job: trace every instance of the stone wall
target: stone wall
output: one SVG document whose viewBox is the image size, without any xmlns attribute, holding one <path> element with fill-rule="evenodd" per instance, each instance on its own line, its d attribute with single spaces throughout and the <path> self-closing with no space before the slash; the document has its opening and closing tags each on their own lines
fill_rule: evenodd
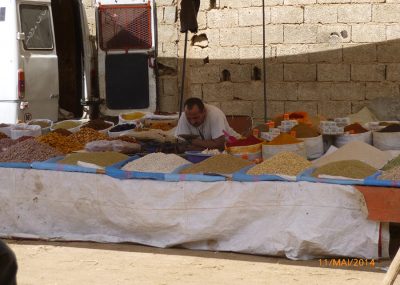
<svg viewBox="0 0 400 285">
<path fill-rule="evenodd" d="M 301 110 L 314 114 L 322 114 L 329 117 L 342 116 L 359 110 L 362 106 L 372 104 L 385 98 L 399 99 L 400 67 L 400 0 L 265 0 L 266 30 L 267 79 L 268 117 L 285 112 Z M 196 96 L 220 107 L 227 114 L 250 115 L 257 119 L 263 119 L 262 44 L 262 0 L 201 0 L 201 7 L 198 15 L 199 31 L 196 35 L 189 33 L 187 70 L 185 96 Z M 164 111 L 177 111 L 184 42 L 184 34 L 179 33 L 178 6 L 177 0 L 158 0 L 157 5 L 159 44 L 159 60 L 161 64 L 160 105 Z"/>
</svg>

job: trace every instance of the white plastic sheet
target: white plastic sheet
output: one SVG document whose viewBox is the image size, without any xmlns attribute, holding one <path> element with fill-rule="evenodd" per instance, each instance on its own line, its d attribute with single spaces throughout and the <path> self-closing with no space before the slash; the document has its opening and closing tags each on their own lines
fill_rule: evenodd
<svg viewBox="0 0 400 285">
<path fill-rule="evenodd" d="M 179 245 L 193 249 L 240 252 L 244 253 L 283 256 L 293 259 L 306 259 L 329 256 L 344 256 L 368 258 L 378 258 L 379 223 L 367 220 L 367 212 L 362 194 L 350 186 L 323 184 L 303 182 L 296 183 L 274 182 L 165 182 L 145 180 L 118 180 L 102 175 L 34 170 L 2 169 L 0 173 L 0 236 L 31 237 L 65 240 L 79 240 L 103 242 L 131 242 L 160 247 L 168 247 Z M 385 226 L 382 230 L 383 236 L 383 256 L 388 257 L 388 230 Z"/>
</svg>

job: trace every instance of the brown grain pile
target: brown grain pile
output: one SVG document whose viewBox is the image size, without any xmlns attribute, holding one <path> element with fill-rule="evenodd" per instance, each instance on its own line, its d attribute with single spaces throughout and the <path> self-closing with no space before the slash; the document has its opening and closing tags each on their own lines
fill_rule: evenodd
<svg viewBox="0 0 400 285">
<path fill-rule="evenodd" d="M 5 151 L 0 153 L 0 162 L 25 162 L 30 163 L 36 161 L 44 161 L 53 157 L 62 155 L 62 153 L 51 147 L 45 144 L 39 142 L 34 139 L 29 139 L 22 142 L 16 144 L 10 147 Z"/>
<path fill-rule="evenodd" d="M 52 133 L 56 133 L 64 136 L 68 136 L 72 134 L 73 133 L 65 129 L 59 128 L 61 129 L 57 129 L 51 132 Z"/>
<path fill-rule="evenodd" d="M 2 138 L 4 139 L 0 139 L 0 152 L 3 151 L 4 151 L 10 147 L 11 146 L 15 144 L 16 144 L 15 140 L 13 140 L 9 138 Z"/>
<path fill-rule="evenodd" d="M 1 132 L 0 133 L 0 139 L 9 138 L 7 135 Z"/>
<path fill-rule="evenodd" d="M 182 174 L 209 173 L 231 174 L 247 166 L 252 165 L 251 162 L 234 156 L 226 154 L 219 154 L 221 155 L 216 155 L 209 158 L 199 163 L 190 166 L 181 171 Z"/>
<path fill-rule="evenodd" d="M 38 142 L 44 143 L 52 147 L 65 154 L 71 153 L 71 152 L 80 150 L 84 148 L 84 146 L 75 139 L 63 135 L 56 132 L 52 132 L 45 135 L 39 136 L 37 139 Z"/>
<path fill-rule="evenodd" d="M 116 152 L 99 152 L 75 153 L 68 155 L 63 159 L 57 162 L 58 163 L 62 164 L 77 165 L 78 161 L 89 163 L 104 167 L 109 166 L 116 163 L 127 159 L 129 156 Z"/>
<path fill-rule="evenodd" d="M 73 139 L 77 141 L 83 145 L 86 145 L 86 143 L 97 140 L 107 140 L 108 138 L 108 136 L 90 128 L 84 128 L 73 134 L 68 137 L 69 139 Z"/>
<path fill-rule="evenodd" d="M 339 161 L 329 163 L 323 166 L 316 169 L 312 175 L 317 178 L 320 175 L 338 176 L 356 179 L 363 179 L 376 173 L 377 169 L 363 162 L 356 160 L 345 160 Z"/>
<path fill-rule="evenodd" d="M 90 128 L 96 130 L 104 130 L 112 126 L 112 124 L 104 121 L 105 120 L 99 119 L 94 119 L 96 120 L 91 120 L 80 128 Z"/>
<path fill-rule="evenodd" d="M 399 181 L 400 179 L 400 166 L 396 166 L 390 169 L 391 170 L 386 171 L 380 176 L 379 177 L 380 180 L 392 180 Z"/>
</svg>

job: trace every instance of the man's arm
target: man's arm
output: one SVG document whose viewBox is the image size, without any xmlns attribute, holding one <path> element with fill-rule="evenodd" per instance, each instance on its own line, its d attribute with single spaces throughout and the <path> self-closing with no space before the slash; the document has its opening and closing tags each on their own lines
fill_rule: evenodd
<svg viewBox="0 0 400 285">
<path fill-rule="evenodd" d="M 215 139 L 207 140 L 196 139 L 192 140 L 191 145 L 193 145 L 195 147 L 206 148 L 211 149 L 215 149 L 224 150 L 225 142 L 225 138 L 223 135 Z"/>
</svg>

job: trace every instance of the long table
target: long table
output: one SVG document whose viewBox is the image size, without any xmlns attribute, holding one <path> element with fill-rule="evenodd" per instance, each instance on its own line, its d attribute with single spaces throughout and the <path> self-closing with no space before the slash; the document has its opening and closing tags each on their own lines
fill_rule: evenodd
<svg viewBox="0 0 400 285">
<path fill-rule="evenodd" d="M 104 175 L 25 169 L 1 168 L 0 173 L 0 236 L 13 237 L 106 242 L 130 242 L 159 247 L 180 246 L 191 249 L 238 252 L 263 255 L 284 256 L 293 259 L 306 259 L 330 256 L 344 256 L 368 258 L 388 257 L 389 232 L 388 224 L 368 219 L 368 211 L 364 197 L 355 187 L 304 182 L 293 183 L 285 182 L 166 182 L 146 180 L 119 180 Z"/>
</svg>

